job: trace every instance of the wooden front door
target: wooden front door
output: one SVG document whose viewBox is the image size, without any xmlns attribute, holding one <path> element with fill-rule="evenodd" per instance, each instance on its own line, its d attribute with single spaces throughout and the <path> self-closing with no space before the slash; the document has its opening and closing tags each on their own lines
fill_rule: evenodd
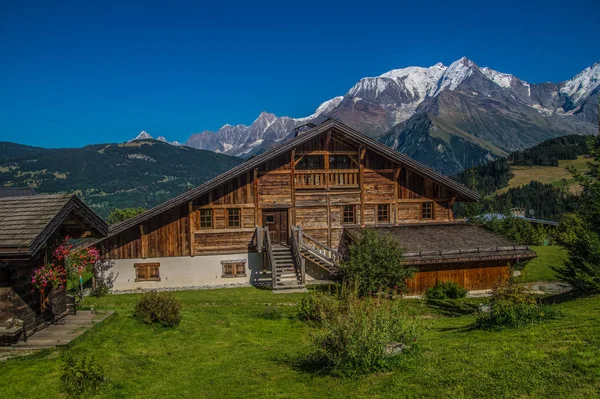
<svg viewBox="0 0 600 399">
<path fill-rule="evenodd" d="M 287 214 L 287 210 L 263 210 L 263 227 L 268 227 L 270 238 L 273 245 L 279 244 L 284 245 L 288 245 L 288 231 Z"/>
</svg>

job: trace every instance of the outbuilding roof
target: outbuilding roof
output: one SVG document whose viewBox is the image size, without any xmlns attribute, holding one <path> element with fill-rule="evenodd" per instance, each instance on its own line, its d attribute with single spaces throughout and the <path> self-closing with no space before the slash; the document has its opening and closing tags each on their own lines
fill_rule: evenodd
<svg viewBox="0 0 600 399">
<path fill-rule="evenodd" d="M 40 195 L 0 198 L 0 255 L 34 255 L 69 216 L 75 216 L 79 221 L 96 231 L 98 235 L 105 236 L 109 230 L 107 224 L 89 208 L 75 195 L 58 194 L 54 195 Z"/>
<path fill-rule="evenodd" d="M 505 238 L 475 225 L 464 223 L 426 223 L 421 224 L 410 224 L 399 226 L 374 228 L 380 233 L 391 235 L 405 250 L 404 256 L 407 263 L 417 264 L 459 261 L 474 261 L 488 259 L 515 259 L 524 260 L 533 258 L 537 256 L 528 246 L 520 245 Z M 358 239 L 362 232 L 362 228 L 344 229 L 352 241 Z"/>
</svg>

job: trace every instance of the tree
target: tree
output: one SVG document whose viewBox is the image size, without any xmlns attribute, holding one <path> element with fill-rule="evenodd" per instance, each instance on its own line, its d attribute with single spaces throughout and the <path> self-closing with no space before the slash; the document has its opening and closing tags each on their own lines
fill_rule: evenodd
<svg viewBox="0 0 600 399">
<path fill-rule="evenodd" d="M 142 207 L 138 207 L 136 208 L 117 208 L 112 211 L 108 216 L 107 221 L 111 224 L 117 223 L 136 216 L 146 211 L 146 209 Z"/>
<path fill-rule="evenodd" d="M 588 137 L 587 145 L 591 159 L 588 163 L 589 172 L 585 174 L 571 167 L 570 172 L 583 189 L 577 212 L 573 215 L 568 215 L 561 220 L 559 231 L 560 240 L 569 252 L 568 260 L 560 267 L 556 269 L 557 276 L 572 285 L 577 290 L 583 292 L 600 292 L 600 136 Z"/>
<path fill-rule="evenodd" d="M 349 259 L 340 265 L 340 273 L 344 279 L 357 285 L 358 294 L 364 296 L 386 289 L 395 289 L 404 290 L 406 286 L 406 280 L 412 278 L 416 272 L 416 268 L 403 265 L 403 250 L 395 240 L 389 235 L 380 234 L 376 231 L 371 229 L 364 229 L 358 241 L 350 247 Z"/>
</svg>

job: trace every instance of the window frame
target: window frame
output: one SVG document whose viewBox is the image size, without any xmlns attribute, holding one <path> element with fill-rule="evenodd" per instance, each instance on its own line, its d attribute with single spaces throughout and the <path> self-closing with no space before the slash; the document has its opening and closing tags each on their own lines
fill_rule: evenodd
<svg viewBox="0 0 600 399">
<path fill-rule="evenodd" d="M 222 273 L 221 278 L 234 278 L 247 277 L 247 270 L 246 266 L 247 262 L 245 259 L 240 259 L 236 260 L 227 260 L 221 261 L 222 269 Z M 231 266 L 231 273 L 225 270 Z M 243 272 L 240 272 L 240 268 L 243 269 Z"/>
<path fill-rule="evenodd" d="M 227 228 L 241 228 L 242 226 L 242 213 L 241 208 L 227 208 L 226 211 L 226 218 L 227 216 L 226 224 Z M 237 225 L 231 225 L 231 218 L 230 211 L 233 212 L 233 211 L 237 211 Z"/>
<path fill-rule="evenodd" d="M 341 220 L 343 225 L 351 225 L 356 224 L 356 205 L 343 205 L 341 211 Z M 352 211 L 352 221 L 346 221 L 346 208 L 350 208 Z"/>
<path fill-rule="evenodd" d="M 389 224 L 390 222 L 390 204 L 377 204 L 376 207 L 376 220 L 378 224 Z M 385 220 L 380 220 L 380 207 L 384 207 L 382 208 L 385 209 Z"/>
<path fill-rule="evenodd" d="M 205 229 L 213 229 L 214 225 L 214 214 L 213 209 L 200 209 L 199 212 L 199 228 L 204 230 Z M 203 222 L 206 222 L 206 220 L 203 220 L 203 216 L 202 213 L 204 212 L 208 212 L 210 225 L 208 226 L 203 226 Z"/>
<path fill-rule="evenodd" d="M 434 202 L 432 201 L 423 201 L 425 202 L 421 202 L 421 216 L 420 220 L 434 220 L 435 218 L 435 213 L 434 208 L 435 210 Z M 426 205 L 430 206 L 430 208 L 427 213 L 431 215 L 430 216 L 425 218 L 425 214 L 427 210 L 425 208 Z"/>
<path fill-rule="evenodd" d="M 134 282 L 161 281 L 160 272 L 160 262 L 145 262 L 141 263 L 134 263 L 134 269 L 135 277 Z M 151 268 L 156 268 L 156 273 L 157 277 L 150 277 L 152 273 L 151 272 Z M 145 273 L 144 277 L 140 277 L 138 273 L 140 269 L 144 269 L 144 273 Z"/>
</svg>

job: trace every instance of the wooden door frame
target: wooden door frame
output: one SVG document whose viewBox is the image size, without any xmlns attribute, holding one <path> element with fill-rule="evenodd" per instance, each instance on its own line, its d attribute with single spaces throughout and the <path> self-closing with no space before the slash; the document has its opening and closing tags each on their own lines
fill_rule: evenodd
<svg viewBox="0 0 600 399">
<path fill-rule="evenodd" d="M 284 217 L 286 226 L 285 230 L 287 239 L 289 240 L 291 232 L 290 217 L 290 209 L 292 208 L 286 207 L 276 207 L 272 208 L 261 208 L 261 222 L 263 229 L 266 225 L 265 220 L 265 213 L 285 213 Z M 287 241 L 285 244 L 288 245 Z M 277 243 L 280 244 L 280 242 Z"/>
</svg>

